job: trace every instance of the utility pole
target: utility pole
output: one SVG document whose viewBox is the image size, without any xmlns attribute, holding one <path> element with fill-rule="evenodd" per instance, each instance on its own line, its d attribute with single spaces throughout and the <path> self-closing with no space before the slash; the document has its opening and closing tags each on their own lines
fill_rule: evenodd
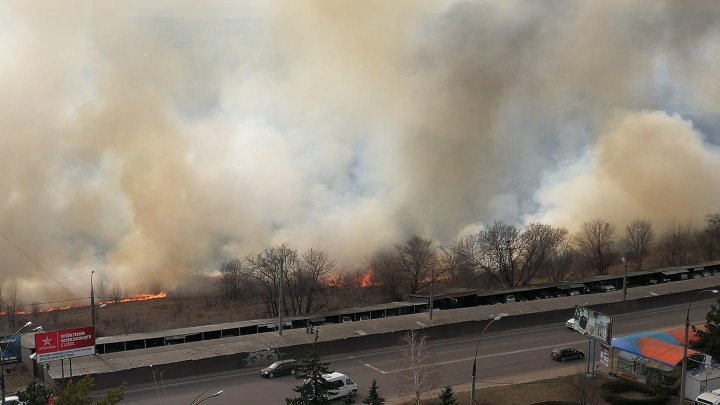
<svg viewBox="0 0 720 405">
<path fill-rule="evenodd" d="M 282 336 L 283 334 L 283 294 L 284 296 L 283 289 L 284 279 L 283 274 L 284 272 L 285 258 L 283 258 L 280 263 L 279 287 L 278 304 L 278 308 L 279 322 L 278 327 L 279 335 Z"/>
<path fill-rule="evenodd" d="M 90 293 L 90 297 L 91 317 L 91 321 L 93 329 L 94 331 L 96 324 L 95 299 L 94 295 L 93 280 L 93 275 L 95 272 L 93 269 L 91 272 L 90 284 L 91 288 Z M 97 332 L 92 332 L 95 333 Z"/>
</svg>

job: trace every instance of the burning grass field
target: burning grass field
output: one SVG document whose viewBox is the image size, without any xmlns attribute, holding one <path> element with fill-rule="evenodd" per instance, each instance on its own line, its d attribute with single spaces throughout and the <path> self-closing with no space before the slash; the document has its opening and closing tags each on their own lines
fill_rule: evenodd
<svg viewBox="0 0 720 405">
<path fill-rule="evenodd" d="M 96 328 L 98 336 L 107 336 L 132 333 L 137 333 L 246 320 L 269 318 L 261 299 L 249 297 L 238 301 L 231 301 L 221 298 L 216 284 L 208 283 L 197 289 L 206 293 L 202 295 L 180 291 L 137 295 L 116 300 L 96 299 Z M 14 325 L 20 326 L 29 321 L 43 326 L 46 331 L 87 326 L 92 323 L 90 307 L 87 300 L 78 305 L 51 309 L 43 309 L 35 305 L 23 305 L 15 316 Z M 327 297 L 327 303 L 320 311 L 328 311 L 344 307 L 350 301 L 355 306 L 373 305 L 382 302 L 382 296 L 374 286 L 354 289 L 332 288 Z M 0 315 L 0 335 L 9 334 L 16 329 L 7 319 L 7 315 Z"/>
</svg>

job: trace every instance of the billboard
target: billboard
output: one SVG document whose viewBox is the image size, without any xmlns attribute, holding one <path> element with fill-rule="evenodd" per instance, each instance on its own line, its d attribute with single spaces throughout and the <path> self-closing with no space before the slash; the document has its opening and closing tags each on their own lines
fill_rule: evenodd
<svg viewBox="0 0 720 405">
<path fill-rule="evenodd" d="M 2 363 L 11 363 L 20 362 L 21 344 L 20 339 L 21 335 L 17 334 L 18 335 L 4 336 L 0 336 L 0 356 L 2 356 Z"/>
<path fill-rule="evenodd" d="M 94 327 L 83 327 L 35 334 L 36 360 L 39 362 L 46 362 L 56 360 L 92 355 L 96 354 L 95 347 L 95 334 Z"/>
<path fill-rule="evenodd" d="M 574 320 L 575 320 L 573 328 L 576 331 L 584 335 L 607 344 L 611 344 L 612 334 L 612 318 L 596 311 L 580 306 L 576 306 L 575 309 Z"/>
</svg>

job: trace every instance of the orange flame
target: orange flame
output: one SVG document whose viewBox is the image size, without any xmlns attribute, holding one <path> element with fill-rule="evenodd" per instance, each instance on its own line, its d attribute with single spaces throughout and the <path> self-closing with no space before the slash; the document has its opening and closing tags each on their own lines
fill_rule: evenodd
<svg viewBox="0 0 720 405">
<path fill-rule="evenodd" d="M 372 270 L 370 270 L 360 278 L 360 286 L 363 287 L 367 287 L 375 285 L 373 279 Z"/>
<path fill-rule="evenodd" d="M 119 303 L 139 301 L 167 298 L 167 292 L 161 292 L 156 294 L 141 294 L 131 297 L 121 299 L 116 301 L 106 303 Z"/>
<path fill-rule="evenodd" d="M 327 281 L 327 285 L 330 287 L 340 287 L 342 286 L 342 282 L 343 280 L 342 275 L 337 275 L 337 276 L 329 278 Z"/>
</svg>

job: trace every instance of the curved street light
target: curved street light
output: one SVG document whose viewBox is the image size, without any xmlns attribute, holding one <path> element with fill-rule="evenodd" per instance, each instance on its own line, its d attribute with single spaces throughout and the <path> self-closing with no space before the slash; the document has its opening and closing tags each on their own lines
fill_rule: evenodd
<svg viewBox="0 0 720 405">
<path fill-rule="evenodd" d="M 10 339 L 4 342 L 5 348 L 0 345 L 0 404 L 5 405 L 5 378 L 4 371 L 5 367 L 4 360 L 6 353 L 7 348 L 17 340 L 27 333 L 34 332 L 42 330 L 42 326 L 38 326 L 28 331 L 21 333 L 24 329 L 34 324 L 30 321 L 29 321 L 11 335 L 10 334 Z"/>
<path fill-rule="evenodd" d="M 476 367 L 477 355 L 480 343 L 486 331 L 491 324 L 507 315 L 508 314 L 501 313 L 491 320 L 485 327 L 480 335 L 478 339 L 474 356 L 473 367 L 472 372 L 471 395 L 471 400 L 470 405 L 477 405 L 476 396 L 476 392 L 475 388 L 476 384 Z"/>
<path fill-rule="evenodd" d="M 683 358 L 682 359 L 680 395 L 680 404 L 684 403 L 685 397 L 687 364 L 687 360 L 688 338 L 690 323 L 689 318 L 689 313 L 693 302 L 689 302 L 687 310 L 686 315 L 684 335 Z M 719 293 L 720 290 L 714 289 L 710 289 L 706 290 L 698 291 L 697 295 L 708 292 L 715 294 Z"/>
<path fill-rule="evenodd" d="M 209 390 L 206 390 L 193 400 L 190 405 L 197 405 L 207 400 L 221 395 L 224 391 L 225 390 L 221 390 L 201 400 L 196 403 L 194 401 L 196 400 L 202 395 Z"/>
</svg>

